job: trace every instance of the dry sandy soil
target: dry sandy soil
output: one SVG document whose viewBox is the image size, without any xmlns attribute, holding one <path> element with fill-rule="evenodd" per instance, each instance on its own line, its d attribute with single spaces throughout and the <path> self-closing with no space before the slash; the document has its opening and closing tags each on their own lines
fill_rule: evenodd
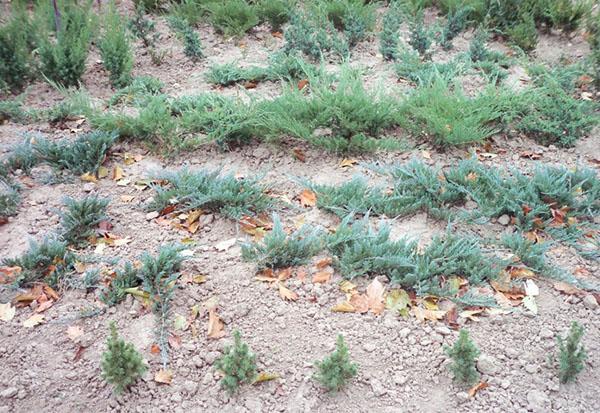
<svg viewBox="0 0 600 413">
<path fill-rule="evenodd" d="M 241 260 L 239 245 L 218 252 L 215 245 L 233 238 L 247 238 L 236 223 L 218 215 L 210 215 L 189 246 L 194 254 L 183 266 L 183 273 L 206 275 L 204 284 L 179 284 L 175 294 L 173 314 L 189 315 L 191 307 L 216 297 L 226 336 L 218 340 L 207 338 L 208 314 L 201 312 L 194 327 L 180 333 L 181 345 L 171 349 L 172 384 L 157 384 L 152 378 L 161 365 L 158 356 L 152 354 L 154 316 L 132 297 L 94 317 L 81 318 L 81 311 L 101 305 L 95 291 L 66 291 L 55 305 L 44 312 L 46 323 L 27 329 L 22 324 L 32 313 L 32 308 L 19 308 L 13 321 L 0 323 L 0 413 L 33 411 L 76 412 L 82 411 L 167 412 L 406 412 L 600 412 L 600 309 L 591 301 L 558 292 L 545 278 L 535 279 L 541 290 L 537 300 L 540 314 L 534 315 L 519 305 L 511 314 L 485 316 L 476 321 L 460 319 L 482 352 L 477 366 L 489 386 L 470 398 L 464 387 L 452 382 L 443 345 L 452 345 L 459 333 L 440 322 L 419 323 L 414 317 L 403 319 L 387 311 L 380 315 L 331 312 L 331 308 L 345 298 L 338 285 L 342 278 L 337 271 L 329 283 L 319 284 L 293 279 L 287 285 L 300 296 L 296 302 L 285 301 L 266 283 L 256 281 L 254 265 Z M 276 146 L 256 144 L 224 153 L 211 146 L 165 159 L 146 150 L 143 146 L 120 143 L 112 151 L 106 167 L 122 166 L 125 177 L 132 183 L 159 169 L 220 167 L 247 177 L 262 171 L 274 194 L 291 199 L 293 206 L 278 211 L 288 224 L 301 221 L 334 228 L 340 220 L 315 208 L 302 208 L 296 199 L 301 189 L 290 177 L 305 177 L 320 183 L 340 183 L 365 170 L 359 165 L 341 169 L 341 158 L 293 141 Z M 48 169 L 38 166 L 29 177 L 21 176 L 23 201 L 18 214 L 0 228 L 0 257 L 15 257 L 26 250 L 28 238 L 40 239 L 58 226 L 57 212 L 65 195 L 80 197 L 91 193 L 112 199 L 108 209 L 115 234 L 132 239 L 127 245 L 106 248 L 101 256 L 92 246 L 80 253 L 100 259 L 136 259 L 145 251 L 155 253 L 161 244 L 180 241 L 190 235 L 147 218 L 143 206 L 152 195 L 150 189 L 142 190 L 107 179 L 87 184 L 76 179 L 54 184 L 44 184 Z M 198 29 L 208 58 L 194 65 L 182 53 L 181 46 L 159 18 L 163 47 L 171 54 L 161 66 L 154 66 L 140 45 L 136 51 L 135 75 L 152 75 L 164 81 L 167 94 L 178 95 L 214 90 L 202 77 L 210 65 L 236 60 L 243 64 L 260 63 L 283 43 L 261 26 L 239 41 L 225 40 L 206 25 Z M 571 150 L 543 147 L 525 137 L 495 137 L 485 151 L 498 155 L 492 159 L 482 158 L 485 164 L 529 170 L 540 163 L 593 166 L 592 159 L 600 157 L 600 136 L 597 130 Z M 110 387 L 99 376 L 109 320 L 115 320 L 122 335 L 139 349 L 150 367 L 146 376 L 122 396 L 114 396 Z M 259 370 L 279 374 L 279 379 L 243 388 L 231 398 L 219 386 L 220 375 L 212 366 L 237 328 L 257 355 Z M 312 379 L 313 363 L 332 350 L 338 333 L 344 334 L 352 357 L 360 366 L 358 377 L 346 388 L 337 394 L 328 394 Z M 559 385 L 556 368 L 549 356 L 556 352 L 555 335 L 563 334 L 574 319 L 586 328 L 584 343 L 589 355 L 585 369 L 574 384 Z M 381 59 L 375 37 L 357 47 L 351 64 L 366 68 L 365 84 L 397 83 L 392 67 Z M 357 161 L 401 161 L 429 154 L 428 163 L 446 167 L 469 155 L 469 147 L 441 152 L 417 141 L 412 150 L 357 157 Z M 579 35 L 569 39 L 556 35 L 542 35 L 533 58 L 555 64 L 561 55 L 576 59 L 588 53 L 586 44 Z M 38 133 L 51 138 L 74 136 L 75 129 L 87 126 L 67 123 L 62 130 L 44 123 L 21 125 L 9 122 L 0 126 L 0 147 L 6 152 L 26 134 Z M 413 236 L 426 244 L 433 234 L 443 232 L 447 223 L 419 214 L 391 221 L 394 236 Z M 91 53 L 83 83 L 93 97 L 105 99 L 112 94 L 95 48 Z M 554 261 L 572 271 L 579 269 L 600 278 L 600 263 L 586 260 L 559 245 L 550 252 Z M 63 99 L 59 93 L 41 81 L 30 87 L 25 103 L 34 107 L 47 107 Z M 281 88 L 278 83 L 265 83 L 250 91 L 236 86 L 218 91 L 230 95 L 275 96 Z M 513 228 L 493 221 L 467 230 L 489 237 L 497 237 Z M 466 49 L 471 33 L 463 34 L 455 42 L 458 51 Z M 79 326 L 84 334 L 72 341 L 67 335 L 68 327 Z M 139 161 L 127 166 L 123 160 L 123 153 L 142 155 Z M 306 155 L 305 163 L 292 156 L 292 148 L 300 146 Z M 14 291 L 1 290 L 0 303 L 12 299 Z M 524 150 L 540 155 L 537 161 L 519 156 Z M 362 290 L 371 280 L 361 279 L 356 282 Z M 124 203 L 124 194 L 135 198 Z M 510 70 L 518 76 L 518 67 Z"/>
</svg>

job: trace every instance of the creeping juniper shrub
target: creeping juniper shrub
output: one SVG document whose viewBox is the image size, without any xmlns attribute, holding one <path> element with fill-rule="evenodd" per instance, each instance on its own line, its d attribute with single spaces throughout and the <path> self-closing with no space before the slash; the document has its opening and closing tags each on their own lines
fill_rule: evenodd
<svg viewBox="0 0 600 413">
<path fill-rule="evenodd" d="M 126 289 L 136 287 L 141 284 L 141 280 L 139 277 L 138 271 L 131 262 L 127 261 L 122 268 L 115 269 L 115 274 L 110 282 L 109 286 L 104 288 L 100 295 L 100 300 L 108 306 L 112 306 L 117 304 L 124 300 L 126 296 Z"/>
<path fill-rule="evenodd" d="M 111 2 L 104 18 L 104 32 L 98 44 L 105 69 L 109 72 L 109 77 L 111 82 L 114 87 L 123 87 L 129 84 L 131 80 L 131 73 L 133 66 L 133 56 L 129 39 L 129 35 L 126 29 L 126 25 L 116 9 L 114 2 Z"/>
<path fill-rule="evenodd" d="M 338 391 L 347 385 L 349 381 L 357 375 L 358 371 L 358 365 L 352 362 L 349 355 L 348 349 L 344 341 L 343 335 L 339 334 L 337 338 L 335 351 L 330 355 L 321 361 L 315 362 L 315 367 L 317 371 L 313 377 L 329 391 Z"/>
<path fill-rule="evenodd" d="M 290 16 L 290 12 L 294 6 L 294 0 L 259 0 L 256 4 L 256 9 L 260 22 L 268 22 L 271 29 L 274 32 L 280 31 L 283 25 L 289 21 Z"/>
<path fill-rule="evenodd" d="M 39 112 L 33 109 L 25 109 L 21 98 L 16 99 L 6 100 L 0 101 L 0 122 L 2 122 L 10 120 L 14 122 L 25 124 L 38 119 L 39 117 Z"/>
<path fill-rule="evenodd" d="M 61 220 L 61 237 L 71 245 L 78 247 L 84 246 L 90 241 L 88 240 L 96 235 L 98 224 L 107 219 L 106 209 L 110 200 L 99 198 L 96 196 L 89 196 L 79 200 L 68 197 L 64 200 L 66 211 L 60 214 Z"/>
<path fill-rule="evenodd" d="M 410 22 L 410 35 L 408 43 L 414 50 L 418 52 L 420 56 L 424 57 L 428 57 L 428 52 L 432 44 L 433 38 L 433 33 L 429 30 L 426 27 L 423 20 L 423 15 L 419 14 L 414 20 Z"/>
<path fill-rule="evenodd" d="M 273 202 L 271 198 L 265 194 L 266 187 L 259 183 L 259 178 L 236 179 L 232 174 L 222 176 L 219 170 L 213 171 L 201 170 L 197 171 L 181 170 L 177 172 L 166 173 L 156 177 L 156 178 L 166 183 L 162 185 L 152 185 L 156 193 L 152 202 L 148 205 L 148 209 L 160 211 L 170 205 L 176 205 L 178 210 L 183 211 L 200 208 L 220 213 L 231 218 L 237 219 L 244 215 L 252 215 L 263 211 L 271 207 Z"/>
<path fill-rule="evenodd" d="M 507 34 L 512 42 L 523 50 L 527 52 L 531 51 L 536 47 L 538 39 L 538 35 L 534 17 L 530 14 L 525 14 L 520 17 L 519 23 L 507 29 Z"/>
<path fill-rule="evenodd" d="M 399 9 L 392 4 L 383 16 L 382 25 L 382 30 L 380 33 L 380 41 L 379 50 L 385 60 L 390 60 L 394 61 L 398 58 L 400 50 L 400 28 L 402 20 L 402 16 Z"/>
<path fill-rule="evenodd" d="M 518 260 L 535 272 L 540 273 L 548 269 L 548 266 L 546 262 L 546 252 L 550 246 L 550 243 L 546 242 L 535 242 L 528 239 L 519 233 L 506 234 L 501 238 L 502 245 L 512 251 Z"/>
<path fill-rule="evenodd" d="M 8 175 L 6 176 L 0 176 L 0 223 L 5 223 L 9 217 L 15 215 L 17 211 L 20 200 L 20 196 L 18 190 L 18 186 L 14 183 L 12 181 Z M 1 164 L 0 167 L 4 167 Z"/>
<path fill-rule="evenodd" d="M 215 363 L 215 368 L 223 373 L 223 377 L 221 380 L 221 385 L 228 393 L 232 394 L 236 392 L 243 383 L 251 383 L 257 377 L 256 357 L 254 353 L 250 350 L 247 344 L 243 342 L 239 330 L 233 332 L 234 343 L 225 347 L 223 354 Z"/>
<path fill-rule="evenodd" d="M 1 262 L 7 266 L 17 266 L 21 268 L 21 271 L 14 283 L 19 286 L 28 286 L 36 282 L 42 281 L 54 288 L 60 287 L 66 283 L 68 279 L 74 272 L 74 265 L 77 258 L 67 248 L 67 243 L 50 237 L 42 240 L 42 242 L 30 241 L 29 250 L 17 258 L 5 259 Z"/>
<path fill-rule="evenodd" d="M 141 354 L 137 352 L 133 345 L 124 341 L 118 335 L 115 323 L 111 321 L 110 328 L 111 333 L 107 340 L 107 349 L 102 355 L 101 366 L 102 372 L 102 376 L 106 382 L 114 386 L 115 393 L 120 394 L 131 385 L 137 381 L 146 371 L 147 367 L 144 363 Z"/>
<path fill-rule="evenodd" d="M 29 173 L 33 167 L 37 165 L 40 161 L 34 150 L 34 146 L 35 138 L 31 137 L 26 137 L 22 142 L 12 147 L 7 157 L 3 161 L 3 167 L 5 166 L 7 171 L 14 171 L 19 169 L 26 173 Z"/>
<path fill-rule="evenodd" d="M 140 39 L 146 48 L 153 49 L 156 43 L 160 38 L 160 34 L 156 30 L 155 24 L 145 16 L 146 13 L 144 7 L 136 6 L 134 17 L 129 22 L 128 26 L 130 30 L 136 37 Z"/>
<path fill-rule="evenodd" d="M 38 40 L 39 45 L 38 50 L 41 65 L 40 69 L 42 73 L 51 80 L 66 87 L 78 85 L 85 70 L 85 63 L 88 55 L 92 32 L 92 20 L 89 3 L 87 5 L 67 4 L 61 12 L 60 26 L 57 31 L 55 41 L 48 30 L 42 30 Z"/>
<path fill-rule="evenodd" d="M 248 261 L 256 261 L 258 269 L 269 268 L 281 268 L 290 267 L 306 263 L 309 259 L 318 253 L 322 248 L 322 241 L 320 231 L 316 228 L 303 227 L 289 235 L 284 231 L 282 223 L 277 215 L 273 215 L 273 229 L 265 235 L 261 242 L 248 243 L 242 244 L 242 257 Z"/>
<path fill-rule="evenodd" d="M 453 48 L 452 40 L 466 28 L 469 22 L 468 18 L 472 10 L 468 7 L 465 7 L 449 12 L 446 17 L 446 23 L 442 29 L 440 43 L 445 50 L 449 50 Z"/>
<path fill-rule="evenodd" d="M 479 354 L 479 351 L 476 346 L 470 338 L 467 330 L 461 329 L 459 334 L 459 338 L 452 347 L 445 346 L 445 351 L 452 360 L 450 367 L 451 372 L 453 373 L 454 379 L 465 384 L 470 385 L 474 383 L 480 377 L 475 367 L 475 361 Z"/>
<path fill-rule="evenodd" d="M 134 77 L 130 84 L 116 91 L 109 101 L 109 105 L 112 106 L 119 104 L 131 104 L 138 107 L 144 106 L 149 96 L 161 95 L 164 84 L 158 79 L 148 76 Z"/>
<path fill-rule="evenodd" d="M 312 11 L 301 11 L 295 10 L 290 17 L 290 23 L 284 34 L 285 42 L 284 51 L 299 51 L 314 60 L 320 60 L 324 55 L 330 51 L 341 57 L 346 57 L 348 54 L 348 46 L 347 41 L 340 36 L 331 22 L 325 16 L 320 13 Z"/>
<path fill-rule="evenodd" d="M 161 247 L 158 254 L 155 258 L 148 253 L 144 253 L 141 258 L 141 267 L 139 270 L 139 276 L 142 281 L 143 290 L 150 294 L 152 305 L 152 310 L 155 316 L 157 325 L 155 333 L 157 342 L 160 349 L 161 361 L 164 369 L 168 365 L 169 357 L 169 352 L 168 335 L 169 337 L 168 325 L 171 308 L 171 301 L 173 297 L 175 288 L 175 284 L 179 276 L 179 272 L 181 265 L 185 258 L 181 253 L 182 249 L 180 246 L 169 245 Z"/>
<path fill-rule="evenodd" d="M 57 169 L 66 170 L 76 175 L 87 173 L 95 174 L 104 161 L 108 151 L 116 139 L 116 135 L 110 133 L 97 131 L 86 133 L 81 135 L 74 141 L 60 140 L 62 141 L 51 141 L 43 139 L 36 139 L 33 145 L 33 149 L 36 155 L 41 161 L 46 163 Z"/>
<path fill-rule="evenodd" d="M 268 68 L 258 67 L 255 66 L 246 68 L 240 67 L 234 63 L 226 63 L 224 64 L 211 66 L 206 76 L 206 80 L 210 83 L 214 84 L 218 84 L 222 86 L 229 86 L 241 82 L 259 82 L 265 80 L 268 74 Z"/>
<path fill-rule="evenodd" d="M 557 340 L 559 347 L 559 377 L 561 383 L 567 383 L 575 380 L 576 376 L 583 370 L 585 361 L 587 357 L 586 352 L 581 342 L 584 332 L 584 328 L 576 322 L 574 321 L 571 325 L 568 336 L 564 338 L 557 336 Z"/>
<path fill-rule="evenodd" d="M 204 57 L 201 44 L 200 38 L 198 34 L 188 22 L 184 19 L 173 16 L 168 18 L 169 24 L 173 30 L 177 32 L 178 36 L 183 39 L 184 47 L 184 54 L 192 60 L 196 61 Z"/>
<path fill-rule="evenodd" d="M 0 26 L 0 91 L 5 88 L 11 89 L 14 91 L 20 91 L 34 76 L 34 62 L 31 49 L 28 40 L 27 27 L 30 23 L 25 10 L 21 10 L 14 6 L 10 19 L 5 23 Z"/>
<path fill-rule="evenodd" d="M 410 97 L 405 109 L 411 118 L 415 119 L 418 130 L 424 130 L 426 134 L 432 137 L 435 144 L 440 145 L 458 145 L 476 142 L 481 142 L 500 130 L 499 123 L 503 115 L 502 106 L 507 98 L 503 91 L 499 91 L 494 88 L 488 88 L 472 99 L 464 95 L 460 87 L 450 85 L 440 77 L 430 85 L 416 90 Z"/>
<path fill-rule="evenodd" d="M 254 7 L 249 4 L 244 0 L 231 0 L 222 2 L 219 1 L 208 4 L 210 14 L 209 19 L 216 31 L 226 36 L 241 36 L 258 24 L 259 20 Z"/>
<path fill-rule="evenodd" d="M 551 0 L 548 5 L 546 12 L 553 26 L 560 28 L 568 32 L 576 30 L 579 26 L 584 17 L 592 15 L 592 8 L 593 2 L 586 0 L 578 0 L 574 1 L 570 0 Z"/>
<path fill-rule="evenodd" d="M 328 0 L 317 3 L 316 7 L 320 9 L 317 13 L 323 13 L 333 24 L 336 29 L 342 31 L 345 35 L 350 47 L 354 46 L 360 41 L 365 39 L 368 32 L 372 31 L 375 24 L 375 4 L 365 2 L 362 0 Z"/>
</svg>

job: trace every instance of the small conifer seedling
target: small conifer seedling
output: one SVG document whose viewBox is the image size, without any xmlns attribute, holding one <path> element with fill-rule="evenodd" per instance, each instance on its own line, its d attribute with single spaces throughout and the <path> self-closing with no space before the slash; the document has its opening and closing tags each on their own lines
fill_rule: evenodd
<svg viewBox="0 0 600 413">
<path fill-rule="evenodd" d="M 447 354 L 452 358 L 453 362 L 450 367 L 455 380 L 471 385 L 478 379 L 479 375 L 475 367 L 475 360 L 479 354 L 479 351 L 469 336 L 467 330 L 460 330 L 459 338 L 452 348 L 446 347 L 445 349 Z"/>
<path fill-rule="evenodd" d="M 251 352 L 247 344 L 241 340 L 240 332 L 236 330 L 233 334 L 234 340 L 234 344 L 225 348 L 224 353 L 215 363 L 216 368 L 221 371 L 224 375 L 221 381 L 221 384 L 231 395 L 239 388 L 242 383 L 249 383 L 253 381 L 257 375 L 257 371 L 255 359 L 255 355 Z"/>
<path fill-rule="evenodd" d="M 144 363 L 141 356 L 136 350 L 132 344 L 126 342 L 118 336 L 116 327 L 114 321 L 110 325 L 111 333 L 107 341 L 107 349 L 103 354 L 101 363 L 102 373 L 102 377 L 110 384 L 114 385 L 114 389 L 116 393 L 121 393 L 129 386 L 145 373 L 147 367 Z"/>
<path fill-rule="evenodd" d="M 574 321 L 571 326 L 568 336 L 564 339 L 561 337 L 557 337 L 557 341 L 559 346 L 559 377 L 561 383 L 567 383 L 573 381 L 576 377 L 584 368 L 584 362 L 587 357 L 587 355 L 581 343 L 581 339 L 584 333 L 584 328 L 576 322 Z"/>
<path fill-rule="evenodd" d="M 320 362 L 316 362 L 315 365 L 318 370 L 314 378 L 330 391 L 338 391 L 348 383 L 351 379 L 357 375 L 358 369 L 358 365 L 350 360 L 348 349 L 344 342 L 343 336 L 340 333 L 337 338 L 336 349 L 332 354 Z"/>
</svg>

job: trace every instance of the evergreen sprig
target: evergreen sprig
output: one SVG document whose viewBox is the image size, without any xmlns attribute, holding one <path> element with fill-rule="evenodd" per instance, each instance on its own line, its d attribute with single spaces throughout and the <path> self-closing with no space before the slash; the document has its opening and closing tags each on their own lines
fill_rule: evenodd
<svg viewBox="0 0 600 413">
<path fill-rule="evenodd" d="M 475 361 L 479 354 L 479 351 L 476 346 L 470 338 L 467 330 L 461 329 L 459 334 L 459 338 L 452 347 L 445 346 L 446 352 L 453 362 L 450 366 L 450 369 L 454 376 L 454 379 L 465 384 L 470 385 L 474 383 L 478 379 L 479 375 L 475 367 Z"/>
<path fill-rule="evenodd" d="M 114 386 L 114 390 L 117 394 L 121 393 L 140 378 L 146 372 L 147 368 L 143 361 L 142 357 L 131 343 L 126 342 L 118 336 L 115 322 L 110 322 L 110 335 L 107 340 L 107 349 L 102 355 L 101 365 L 102 373 L 102 377 L 110 384 Z"/>
<path fill-rule="evenodd" d="M 61 231 L 61 237 L 71 245 L 78 247 L 84 246 L 88 243 L 90 238 L 96 235 L 97 228 L 99 223 L 107 219 L 106 210 L 109 203 L 109 199 L 103 199 L 96 196 L 89 196 L 79 200 L 68 197 L 63 200 L 67 211 L 60 213 L 62 230 Z"/>
<path fill-rule="evenodd" d="M 574 321 L 571 325 L 568 336 L 565 338 L 558 336 L 557 340 L 559 347 L 559 376 L 561 383 L 567 383 L 575 380 L 576 376 L 583 370 L 585 361 L 587 357 L 586 352 L 581 342 L 584 332 L 584 328 L 576 322 Z"/>
<path fill-rule="evenodd" d="M 335 351 L 330 355 L 321 361 L 314 362 L 317 371 L 314 377 L 320 383 L 329 391 L 338 391 L 348 384 L 351 379 L 357 375 L 358 371 L 358 365 L 352 362 L 349 355 L 348 349 L 344 341 L 343 335 L 339 334 L 337 338 L 336 347 Z"/>
<path fill-rule="evenodd" d="M 244 383 L 251 383 L 257 375 L 256 358 L 255 354 L 251 352 L 247 344 L 243 342 L 239 330 L 233 332 L 234 341 L 233 345 L 226 346 L 222 355 L 215 363 L 215 368 L 223 373 L 223 377 L 220 384 L 232 395 Z"/>
</svg>

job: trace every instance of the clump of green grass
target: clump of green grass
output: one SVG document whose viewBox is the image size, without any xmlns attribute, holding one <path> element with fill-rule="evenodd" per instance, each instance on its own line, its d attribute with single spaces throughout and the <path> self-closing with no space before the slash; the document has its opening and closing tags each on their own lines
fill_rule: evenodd
<svg viewBox="0 0 600 413">
<path fill-rule="evenodd" d="M 109 72 L 109 77 L 113 86 L 118 87 L 123 87 L 129 84 L 131 80 L 131 73 L 133 66 L 133 56 L 129 39 L 129 35 L 126 29 L 126 25 L 116 9 L 114 2 L 111 2 L 104 17 L 104 32 L 98 44 L 105 69 Z"/>
<path fill-rule="evenodd" d="M 21 99 L 17 98 L 17 99 L 4 100 L 0 101 L 0 122 L 11 120 L 17 122 L 25 124 L 36 120 L 40 117 L 40 113 L 38 111 L 31 109 L 25 109 Z"/>
<path fill-rule="evenodd" d="M 347 385 L 349 381 L 357 375 L 358 371 L 358 365 L 352 362 L 350 358 L 348 348 L 344 342 L 343 335 L 339 334 L 337 338 L 335 351 L 323 360 L 319 362 L 314 362 L 317 372 L 314 377 L 321 384 L 329 391 L 338 391 Z"/>
<path fill-rule="evenodd" d="M 98 226 L 102 221 L 107 220 L 106 209 L 110 200 L 99 198 L 96 196 L 91 196 L 78 200 L 69 197 L 64 200 L 66 210 L 60 214 L 61 220 L 61 238 L 68 242 L 68 244 L 77 247 L 81 247 L 87 245 L 90 239 L 96 235 Z"/>
<path fill-rule="evenodd" d="M 226 36 L 241 36 L 258 24 L 259 20 L 255 9 L 248 3 L 244 0 L 231 0 L 224 2 L 213 2 L 208 5 L 209 13 L 209 19 L 216 31 Z"/>
<path fill-rule="evenodd" d="M 259 178 L 249 178 L 241 180 L 236 178 L 232 175 L 221 175 L 220 171 L 211 171 L 201 170 L 197 171 L 181 170 L 158 175 L 154 178 L 166 183 L 162 185 L 152 185 L 156 193 L 152 201 L 148 206 L 149 210 L 161 211 L 168 206 L 175 205 L 178 211 L 185 211 L 199 208 L 220 213 L 234 219 L 238 219 L 243 215 L 253 215 L 271 207 L 272 199 L 265 194 L 266 187 L 259 183 Z"/>
<path fill-rule="evenodd" d="M 41 32 L 38 41 L 38 50 L 40 61 L 40 69 L 43 75 L 55 82 L 66 87 L 79 85 L 80 80 L 85 70 L 85 66 L 93 31 L 93 22 L 89 4 L 85 5 L 69 4 L 64 5 L 60 13 L 60 19 L 55 20 L 59 26 L 55 28 L 56 32 L 54 37 L 47 29 Z"/>
<path fill-rule="evenodd" d="M 3 265 L 20 267 L 21 271 L 14 283 L 19 286 L 28 286 L 36 282 L 43 281 L 53 288 L 57 288 L 68 282 L 68 278 L 74 273 L 75 255 L 67 249 L 67 243 L 53 238 L 45 238 L 42 242 L 31 241 L 28 251 L 17 258 L 7 259 L 2 260 Z"/>
<path fill-rule="evenodd" d="M 226 346 L 222 355 L 215 363 L 215 368 L 223 373 L 223 377 L 221 380 L 221 386 L 227 390 L 231 394 L 235 393 L 243 383 L 251 383 L 257 375 L 256 358 L 255 354 L 250 350 L 247 344 L 243 342 L 239 330 L 233 332 L 234 341 L 233 345 Z"/>
<path fill-rule="evenodd" d="M 277 215 L 273 215 L 273 227 L 271 231 L 267 233 L 261 242 L 247 243 L 242 246 L 242 256 L 245 260 L 256 262 L 258 269 L 269 268 L 283 268 L 290 267 L 306 263 L 308 259 L 314 256 L 322 249 L 322 239 L 319 229 L 304 227 L 288 235 L 284 230 L 281 221 Z"/>
</svg>

